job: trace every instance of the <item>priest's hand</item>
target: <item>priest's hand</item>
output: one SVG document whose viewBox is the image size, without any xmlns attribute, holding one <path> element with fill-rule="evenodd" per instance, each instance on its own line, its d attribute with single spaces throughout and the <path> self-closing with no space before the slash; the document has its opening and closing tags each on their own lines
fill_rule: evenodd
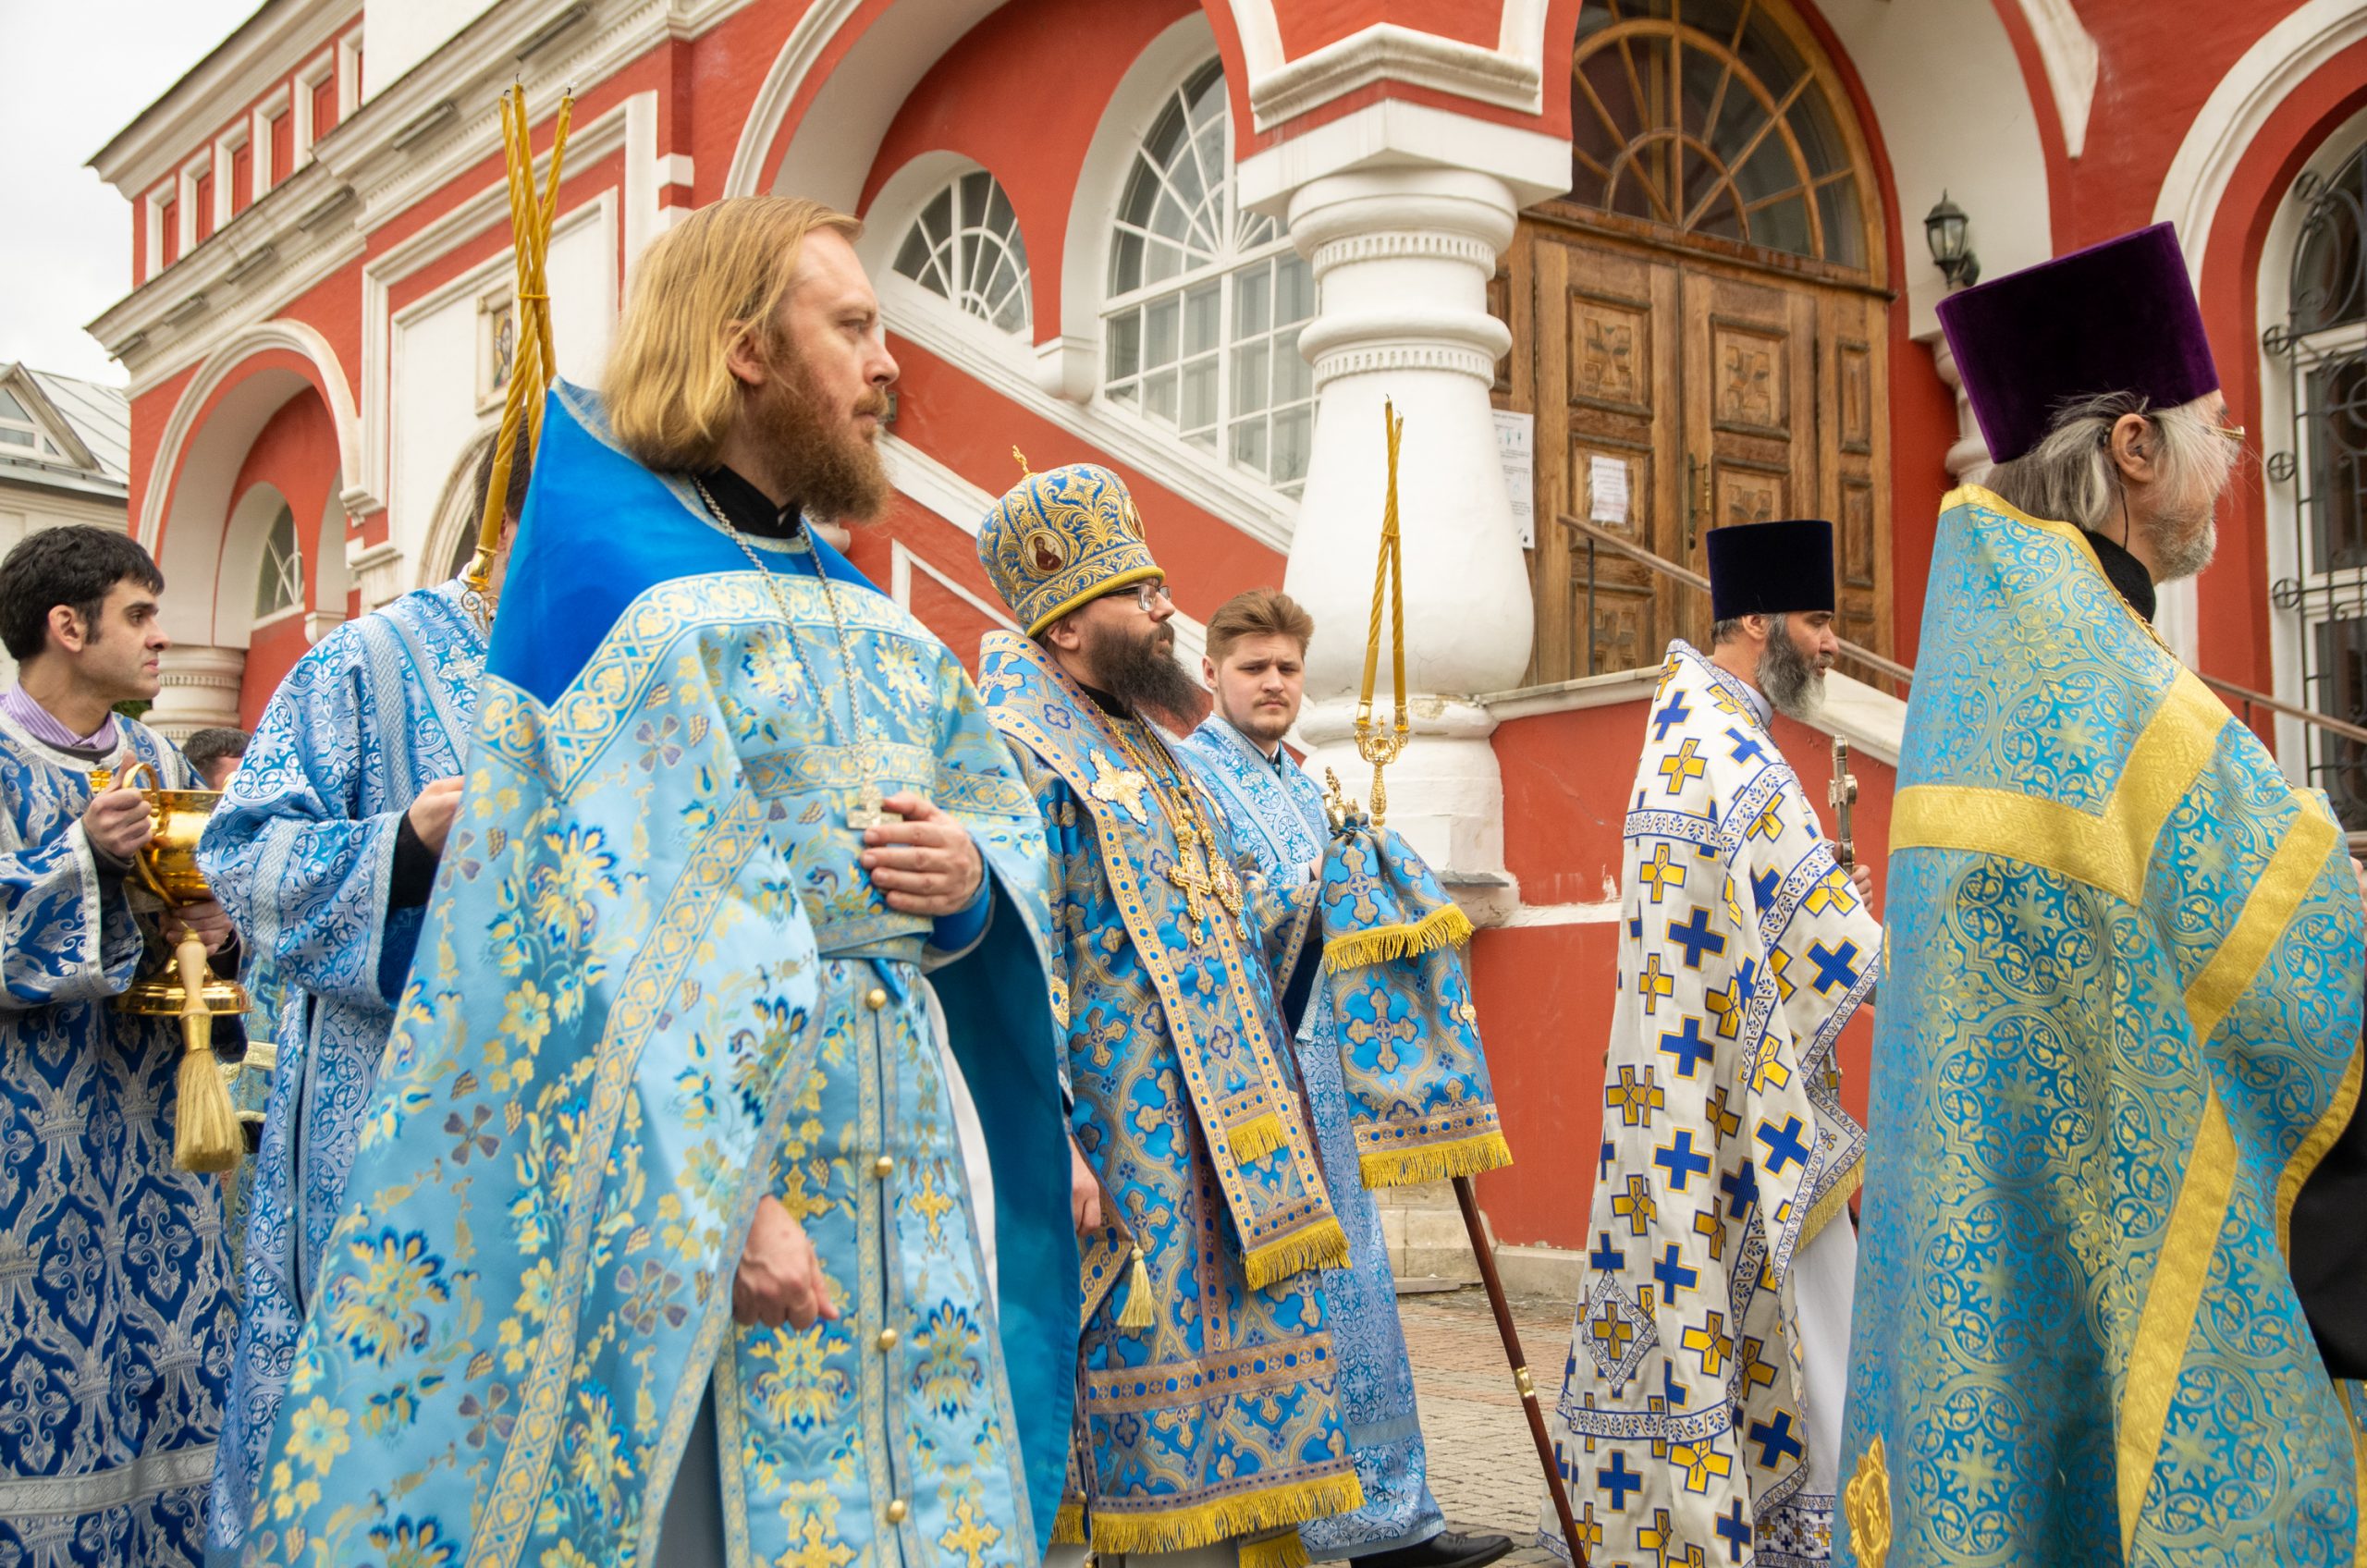
<svg viewBox="0 0 2367 1568">
<path fill-rule="evenodd" d="M 234 937 L 234 928 L 227 912 L 215 901 L 208 900 L 174 907 L 164 925 L 164 934 L 167 940 L 178 945 L 184 928 L 198 935 L 209 955 L 218 953 Z"/>
<path fill-rule="evenodd" d="M 408 809 L 407 815 L 413 830 L 425 847 L 439 855 L 444 848 L 461 797 L 462 780 L 458 776 L 435 779 L 425 785 Z"/>
<path fill-rule="evenodd" d="M 803 1227 L 776 1198 L 768 1194 L 759 1200 L 732 1283 L 733 1320 L 742 1325 L 788 1326 L 802 1330 L 819 1321 L 836 1321 L 841 1315 L 830 1299 L 816 1252 Z"/>
<path fill-rule="evenodd" d="M 85 836 L 95 851 L 123 866 L 149 843 L 154 832 L 150 808 L 145 795 L 136 788 L 119 787 L 94 793 L 81 819 Z"/>
<path fill-rule="evenodd" d="M 1873 879 L 1870 868 L 1861 862 L 1851 864 L 1848 873 L 1848 878 L 1853 890 L 1870 914 L 1873 893 Z"/>
<path fill-rule="evenodd" d="M 1068 1140 L 1071 1154 L 1072 1198 L 1073 1221 L 1078 1235 L 1084 1236 L 1101 1228 L 1102 1220 L 1099 1182 L 1072 1134 Z"/>
<path fill-rule="evenodd" d="M 965 827 L 918 794 L 907 791 L 888 797 L 882 804 L 903 820 L 866 829 L 861 863 L 891 910 L 934 917 L 956 914 L 970 907 L 981 888 L 984 872 L 982 856 Z"/>
</svg>

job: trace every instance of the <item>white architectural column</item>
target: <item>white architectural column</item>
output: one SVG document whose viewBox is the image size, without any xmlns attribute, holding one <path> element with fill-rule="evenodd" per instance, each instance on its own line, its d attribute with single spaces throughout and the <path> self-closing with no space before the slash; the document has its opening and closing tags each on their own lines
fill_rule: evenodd
<svg viewBox="0 0 2367 1568">
<path fill-rule="evenodd" d="M 1486 288 L 1515 227 L 1515 192 L 1500 178 L 1464 168 L 1409 163 L 1324 175 L 1297 187 L 1287 201 L 1289 232 L 1319 282 L 1319 308 L 1299 340 L 1318 391 L 1312 454 L 1287 570 L 1286 587 L 1317 619 L 1300 731 L 1355 798 L 1367 796 L 1371 772 L 1354 753 L 1352 727 L 1369 619 L 1386 475 L 1383 399 L 1405 420 L 1399 476 L 1408 670 L 1415 741 L 1389 771 L 1389 818 L 1450 885 L 1469 894 L 1505 883 L 1501 777 L 1489 737 L 1495 722 L 1473 697 L 1518 685 L 1530 657 L 1531 593 L 1501 470 L 1490 399 L 1496 361 L 1510 349 L 1509 330 L 1486 312 Z M 1384 651 L 1374 717 L 1386 724 L 1392 708 Z"/>
<path fill-rule="evenodd" d="M 177 643 L 166 649 L 160 660 L 161 688 L 143 722 L 178 742 L 199 729 L 239 725 L 239 694 L 247 650 L 241 648 Z"/>
</svg>

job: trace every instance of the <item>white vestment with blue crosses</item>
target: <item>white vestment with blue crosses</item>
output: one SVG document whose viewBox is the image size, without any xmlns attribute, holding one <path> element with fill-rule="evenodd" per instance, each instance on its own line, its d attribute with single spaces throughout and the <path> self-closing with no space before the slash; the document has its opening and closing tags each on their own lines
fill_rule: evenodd
<svg viewBox="0 0 2367 1568">
<path fill-rule="evenodd" d="M 1366 1503 L 1352 1513 L 1304 1523 L 1299 1531 L 1315 1559 L 1355 1557 L 1421 1543 L 1444 1529 L 1444 1518 L 1427 1484 L 1426 1455 L 1410 1366 L 1377 1205 L 1363 1182 L 1329 985 L 1316 985 L 1294 1046 L 1332 1206 L 1350 1239 L 1351 1266 L 1322 1273 L 1323 1289 L 1332 1306 L 1342 1412 Z M 1284 757 L 1270 759 L 1220 717 L 1212 714 L 1179 749 L 1207 787 L 1240 850 L 1273 887 L 1295 887 L 1321 859 L 1327 836 L 1321 792 L 1309 775 Z"/>
<path fill-rule="evenodd" d="M 1591 1562 L 1599 1565 L 1686 1563 L 1797 1568 L 1829 1561 L 1855 1248 L 1846 1205 L 1858 1180 L 1866 1136 L 1840 1104 L 1836 1037 L 1879 978 L 1882 932 L 1836 864 L 1812 806 L 1772 741 L 1765 699 L 1682 641 L 1673 643 L 1650 715 L 1625 828 L 1621 943 L 1587 1272 L 1560 1400 L 1548 1419 Z M 1566 1550 L 1549 1510 L 1542 1544 Z"/>
</svg>

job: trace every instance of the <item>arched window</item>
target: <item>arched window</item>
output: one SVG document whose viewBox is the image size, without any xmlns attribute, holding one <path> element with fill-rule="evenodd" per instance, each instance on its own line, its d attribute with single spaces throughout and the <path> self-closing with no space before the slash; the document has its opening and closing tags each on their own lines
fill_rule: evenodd
<svg viewBox="0 0 2367 1568">
<path fill-rule="evenodd" d="M 1313 276 L 1272 219 L 1236 211 L 1230 116 L 1221 67 L 1214 59 L 1198 67 L 1167 103 L 1137 152 L 1119 204 L 1105 316 L 1105 396 L 1291 495 L 1298 494 L 1306 472 L 1313 420 L 1313 377 L 1296 348 L 1299 331 L 1316 310 Z"/>
<path fill-rule="evenodd" d="M 1758 0 L 1584 0 L 1572 67 L 1573 185 L 1566 201 L 1690 235 L 1711 237 L 1864 270 L 1870 265 L 1865 214 L 1874 197 L 1834 101 L 1836 92 L 1794 32 L 1798 23 Z"/>
<path fill-rule="evenodd" d="M 301 605 L 304 599 L 304 570 L 292 510 L 283 502 L 271 526 L 258 573 L 253 613 L 258 620 Z"/>
<path fill-rule="evenodd" d="M 1027 255 L 1016 216 L 1005 191 L 990 174 L 980 169 L 956 177 L 924 207 L 900 245 L 893 270 L 1003 332 L 1024 335 L 1032 328 Z"/>
<path fill-rule="evenodd" d="M 2273 413 L 2262 440 L 2273 517 L 2289 520 L 2290 533 L 2269 542 L 2277 573 L 2270 595 L 2288 642 L 2289 689 L 2317 711 L 2350 725 L 2367 724 L 2367 142 L 2355 141 L 2347 155 L 2330 146 L 2296 182 L 2281 228 L 2291 233 L 2285 319 L 2263 336 L 2271 373 L 2267 408 L 2291 416 L 2286 428 Z M 2367 830 L 2367 746 L 2314 729 L 2301 738 L 2304 782 L 2326 789 L 2347 830 Z"/>
</svg>

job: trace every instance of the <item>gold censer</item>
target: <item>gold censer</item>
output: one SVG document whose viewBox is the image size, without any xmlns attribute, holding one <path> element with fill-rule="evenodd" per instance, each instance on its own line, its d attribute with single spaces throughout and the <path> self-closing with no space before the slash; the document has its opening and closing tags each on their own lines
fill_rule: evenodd
<svg viewBox="0 0 2367 1568">
<path fill-rule="evenodd" d="M 242 986 L 212 972 L 202 938 L 186 925 L 171 960 L 141 975 L 117 1000 L 117 1011 L 142 1016 L 180 1018 L 184 1050 L 178 1075 L 176 1162 L 184 1169 L 206 1173 L 235 1170 L 244 1151 L 244 1143 L 212 1042 L 213 1018 L 243 1014 L 249 1002 Z M 134 858 L 134 871 L 170 911 L 214 896 L 196 863 L 195 852 L 210 815 L 221 798 L 218 791 L 161 789 L 153 784 L 141 791 L 151 811 L 153 836 Z M 91 776 L 94 795 L 117 785 L 111 770 L 101 768 Z M 124 771 L 124 785 L 141 772 L 155 779 L 154 768 L 143 759 Z"/>
</svg>

